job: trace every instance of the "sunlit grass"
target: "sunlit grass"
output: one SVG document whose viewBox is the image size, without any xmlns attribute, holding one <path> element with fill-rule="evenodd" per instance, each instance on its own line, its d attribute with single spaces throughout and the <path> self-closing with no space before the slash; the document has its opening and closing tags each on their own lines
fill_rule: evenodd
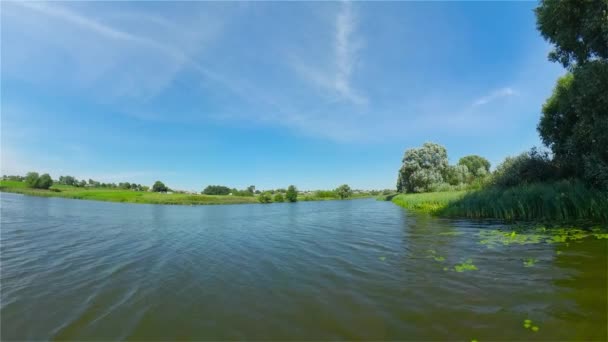
<svg viewBox="0 0 608 342">
<path fill-rule="evenodd" d="M 507 188 L 494 187 L 468 192 L 462 191 L 413 194 L 402 194 L 393 198 L 393 202 L 405 208 L 426 212 L 446 217 L 481 218 L 492 218 L 513 221 L 522 221 L 571 222 L 582 221 L 602 223 L 608 222 L 608 193 L 590 188 L 577 181 L 558 181 L 560 182 L 530 184 Z"/>
</svg>

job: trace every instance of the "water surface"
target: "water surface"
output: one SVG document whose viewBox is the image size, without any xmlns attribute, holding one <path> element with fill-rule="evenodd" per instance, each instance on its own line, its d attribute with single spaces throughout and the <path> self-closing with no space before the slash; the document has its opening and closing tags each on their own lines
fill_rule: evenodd
<svg viewBox="0 0 608 342">
<path fill-rule="evenodd" d="M 359 339 L 372 340 L 606 340 L 608 240 L 587 238 L 571 242 L 497 245 L 480 244 L 479 233 L 504 226 L 487 222 L 438 219 L 410 213 L 390 203 L 371 200 L 306 202 L 291 204 L 211 206 L 173 206 L 111 203 L 53 198 L 43 198 L 1 193 L 1 299 L 0 308 L 1 340 L 41 340 L 58 339 L 81 340 L 226 340 L 247 339 L 280 340 Z M 477 270 L 458 272 L 454 267 L 470 259 Z M 538 331 L 523 327 L 523 320 L 530 319 Z"/>
</svg>

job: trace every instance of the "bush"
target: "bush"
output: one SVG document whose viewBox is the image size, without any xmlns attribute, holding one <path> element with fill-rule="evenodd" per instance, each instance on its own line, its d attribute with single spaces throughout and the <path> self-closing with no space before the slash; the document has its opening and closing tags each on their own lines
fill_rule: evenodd
<svg viewBox="0 0 608 342">
<path fill-rule="evenodd" d="M 169 190 L 167 186 L 165 186 L 161 181 L 157 181 L 153 184 L 152 189 L 155 192 L 166 192 Z"/>
<path fill-rule="evenodd" d="M 346 184 L 343 184 L 333 191 L 338 195 L 338 196 L 340 199 L 344 199 L 349 197 L 352 196 L 352 191 L 350 187 Z"/>
<path fill-rule="evenodd" d="M 53 182 L 49 174 L 44 174 L 40 176 L 37 172 L 30 172 L 25 176 L 25 181 L 28 186 L 32 188 L 43 189 L 48 189 L 52 186 Z"/>
<path fill-rule="evenodd" d="M 204 189 L 202 193 L 206 195 L 227 195 L 231 193 L 231 189 L 225 186 L 217 185 L 209 185 Z"/>
<path fill-rule="evenodd" d="M 296 202 L 298 197 L 298 195 L 296 187 L 294 185 L 290 185 L 287 190 L 286 194 L 285 198 L 286 196 L 287 201 L 292 202 Z"/>
<path fill-rule="evenodd" d="M 544 182 L 557 179 L 559 175 L 558 169 L 552 161 L 549 155 L 546 151 L 540 151 L 534 148 L 531 151 L 523 153 L 515 157 L 508 157 L 498 166 L 493 175 L 493 184 L 497 186 L 502 186 L 506 187 L 535 182 Z"/>
<path fill-rule="evenodd" d="M 316 191 L 314 196 L 318 198 L 334 198 L 338 197 L 335 191 L 319 190 L 320 191 Z"/>
<path fill-rule="evenodd" d="M 258 201 L 261 203 L 270 203 L 272 200 L 271 195 L 269 192 L 265 192 L 258 195 Z"/>
<path fill-rule="evenodd" d="M 282 194 L 280 193 L 276 193 L 274 196 L 274 197 L 273 201 L 276 202 L 284 202 L 284 198 Z"/>
</svg>

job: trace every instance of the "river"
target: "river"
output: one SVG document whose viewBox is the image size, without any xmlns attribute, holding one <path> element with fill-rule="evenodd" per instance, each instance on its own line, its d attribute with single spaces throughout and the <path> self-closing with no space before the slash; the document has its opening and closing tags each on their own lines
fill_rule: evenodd
<svg viewBox="0 0 608 342">
<path fill-rule="evenodd" d="M 499 230 L 506 226 L 491 221 L 447 220 L 411 213 L 391 203 L 371 199 L 251 205 L 177 206 L 111 203 L 57 198 L 43 198 L 1 193 L 0 275 L 1 293 L 0 314 L 1 340 L 121 340 L 324 340 L 335 339 L 394 340 L 606 340 L 607 304 L 608 240 L 591 237 L 550 243 L 543 238 L 527 243 L 506 243 Z M 517 241 L 518 235 L 506 241 Z"/>
</svg>

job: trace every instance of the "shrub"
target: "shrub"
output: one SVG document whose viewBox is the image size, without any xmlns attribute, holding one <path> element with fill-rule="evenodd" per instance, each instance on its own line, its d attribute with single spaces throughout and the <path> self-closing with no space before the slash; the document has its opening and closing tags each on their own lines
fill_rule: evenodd
<svg viewBox="0 0 608 342">
<path fill-rule="evenodd" d="M 274 197 L 273 201 L 276 202 L 284 202 L 284 198 L 282 194 L 280 193 L 276 193 L 274 196 Z"/>
<path fill-rule="evenodd" d="M 269 192 L 265 192 L 258 195 L 258 201 L 261 203 L 270 203 L 272 200 L 271 195 Z"/>
<path fill-rule="evenodd" d="M 25 182 L 29 187 L 34 188 L 35 188 L 39 178 L 39 174 L 36 172 L 28 172 L 25 178 Z"/>
<path fill-rule="evenodd" d="M 231 189 L 225 186 L 217 185 L 209 185 L 204 189 L 202 193 L 206 195 L 227 195 L 231 193 Z"/>
<path fill-rule="evenodd" d="M 49 174 L 42 174 L 38 179 L 35 187 L 41 189 L 48 189 L 52 186 L 53 182 L 53 181 Z"/>
<path fill-rule="evenodd" d="M 167 186 L 165 186 L 161 181 L 157 181 L 153 184 L 152 189 L 155 192 L 166 192 L 169 190 Z"/>
<path fill-rule="evenodd" d="M 348 198 L 352 196 L 352 191 L 350 187 L 346 184 L 343 184 L 333 191 L 338 195 L 338 196 L 341 200 L 342 199 Z"/>
<path fill-rule="evenodd" d="M 294 185 L 290 185 L 287 190 L 286 194 L 285 198 L 286 196 L 287 201 L 292 202 L 296 202 L 298 197 L 298 195 L 296 187 Z"/>
<path fill-rule="evenodd" d="M 513 186 L 521 184 L 554 180 L 559 176 L 558 170 L 546 151 L 540 151 L 534 148 L 531 151 L 523 153 L 515 157 L 508 157 L 498 166 L 493 175 L 493 184 L 499 186 Z"/>
</svg>

